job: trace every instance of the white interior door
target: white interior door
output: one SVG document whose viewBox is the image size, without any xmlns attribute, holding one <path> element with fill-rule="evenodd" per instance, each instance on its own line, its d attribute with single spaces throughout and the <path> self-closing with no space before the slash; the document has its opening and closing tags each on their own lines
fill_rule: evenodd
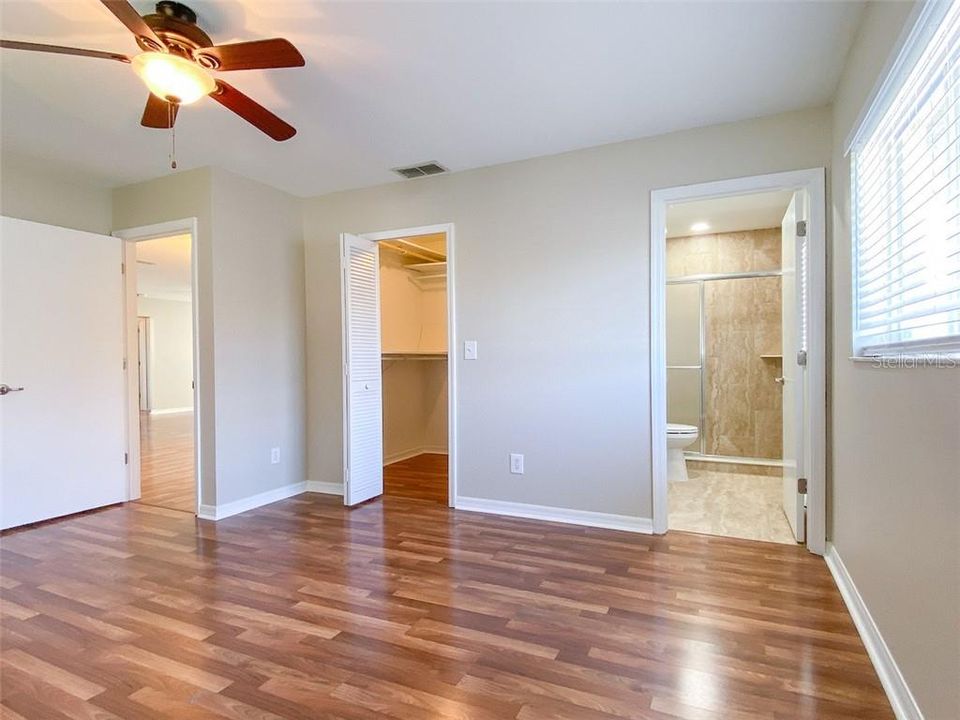
<svg viewBox="0 0 960 720">
<path fill-rule="evenodd" d="M 807 239 L 805 228 L 807 220 L 807 205 L 804 192 L 796 192 L 782 221 L 782 324 L 783 460 L 783 509 L 798 542 L 805 541 L 805 495 L 799 492 L 798 478 L 804 477 L 805 438 L 806 322 L 808 301 L 807 296 Z"/>
<path fill-rule="evenodd" d="M 56 517 L 126 500 L 125 443 L 125 403 L 123 362 L 123 306 L 120 239 L 4 217 L 0 219 L 0 382 L 17 390 L 5 392 L 0 386 L 0 525 L 5 528 Z"/>
<path fill-rule="evenodd" d="M 346 415 L 345 422 L 345 483 L 344 500 L 346 505 L 354 505 L 383 494 L 383 486 L 381 347 L 379 287 L 379 250 L 376 243 L 344 233 L 341 237 L 344 280 L 344 335 Z"/>
</svg>

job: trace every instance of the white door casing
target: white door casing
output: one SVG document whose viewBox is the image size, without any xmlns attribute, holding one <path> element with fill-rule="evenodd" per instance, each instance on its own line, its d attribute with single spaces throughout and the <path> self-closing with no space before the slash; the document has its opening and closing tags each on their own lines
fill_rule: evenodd
<svg viewBox="0 0 960 720">
<path fill-rule="evenodd" d="M 806 200 L 804 191 L 796 191 L 782 220 L 781 266 L 782 270 L 782 401 L 783 437 L 783 485 L 782 506 L 797 542 L 805 542 L 805 495 L 798 492 L 798 478 L 805 477 L 806 364 L 800 364 L 799 355 L 807 352 L 806 341 L 807 286 L 806 279 L 806 232 L 797 233 L 798 223 L 807 224 Z"/>
<path fill-rule="evenodd" d="M 341 250 L 344 290 L 344 378 L 345 400 L 344 453 L 344 503 L 350 507 L 383 494 L 383 454 L 381 354 L 379 281 L 379 249 L 376 242 L 345 233 L 341 235 Z"/>
<path fill-rule="evenodd" d="M 149 365 L 149 317 L 138 317 L 137 328 L 137 345 L 138 351 L 137 358 L 139 406 L 140 412 L 148 412 L 151 408 L 148 377 Z"/>
<path fill-rule="evenodd" d="M 0 382 L 25 390 L 0 396 L 0 526 L 7 528 L 82 511 L 126 500 L 123 314 L 121 242 L 116 238 L 4 217 L 0 219 Z"/>
</svg>

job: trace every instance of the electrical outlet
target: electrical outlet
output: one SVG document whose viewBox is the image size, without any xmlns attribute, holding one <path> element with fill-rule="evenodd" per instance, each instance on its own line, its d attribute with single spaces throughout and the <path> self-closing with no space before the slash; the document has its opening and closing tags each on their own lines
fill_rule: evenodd
<svg viewBox="0 0 960 720">
<path fill-rule="evenodd" d="M 512 453 L 510 455 L 510 472 L 513 474 L 524 474 L 524 454 Z"/>
<path fill-rule="evenodd" d="M 275 447 L 271 449 L 271 453 L 270 458 L 271 464 L 280 464 L 280 447 Z"/>
</svg>

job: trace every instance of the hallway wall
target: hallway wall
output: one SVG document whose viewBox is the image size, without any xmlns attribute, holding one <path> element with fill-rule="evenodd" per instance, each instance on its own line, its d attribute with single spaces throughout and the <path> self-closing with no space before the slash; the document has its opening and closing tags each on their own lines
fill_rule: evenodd
<svg viewBox="0 0 960 720">
<path fill-rule="evenodd" d="M 192 303 L 183 301 L 143 297 L 138 297 L 138 316 L 150 318 L 148 380 L 151 411 L 193 409 L 193 326 Z"/>
</svg>

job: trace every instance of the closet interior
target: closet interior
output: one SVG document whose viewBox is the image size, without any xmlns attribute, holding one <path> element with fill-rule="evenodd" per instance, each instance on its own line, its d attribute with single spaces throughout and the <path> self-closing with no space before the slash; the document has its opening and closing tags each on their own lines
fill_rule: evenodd
<svg viewBox="0 0 960 720">
<path fill-rule="evenodd" d="M 388 240 L 379 242 L 383 411 L 384 493 L 394 495 L 448 503 L 448 411 L 447 268 L 446 234 L 438 234 Z"/>
</svg>

